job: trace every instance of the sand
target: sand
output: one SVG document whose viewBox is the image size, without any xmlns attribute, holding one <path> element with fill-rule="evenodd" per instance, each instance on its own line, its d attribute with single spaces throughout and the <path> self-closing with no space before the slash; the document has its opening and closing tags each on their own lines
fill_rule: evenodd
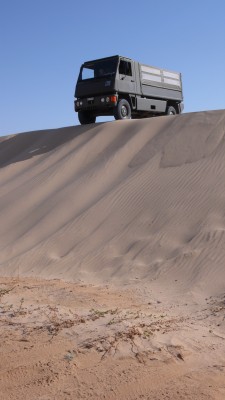
<svg viewBox="0 0 225 400">
<path fill-rule="evenodd" d="M 1 138 L 0 145 L 0 345 L 0 399 L 133 399 L 170 400 L 191 399 L 225 399 L 225 134 L 225 110 L 219 110 L 140 120 L 117 121 L 42 131 L 28 132 Z"/>
</svg>

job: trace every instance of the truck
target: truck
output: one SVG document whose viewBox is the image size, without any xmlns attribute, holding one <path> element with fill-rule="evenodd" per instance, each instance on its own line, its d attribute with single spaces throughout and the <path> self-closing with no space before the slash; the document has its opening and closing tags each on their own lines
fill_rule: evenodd
<svg viewBox="0 0 225 400">
<path fill-rule="evenodd" d="M 126 57 L 117 55 L 85 62 L 81 66 L 75 90 L 74 110 L 78 113 L 78 117 L 80 124 L 86 124 L 95 123 L 97 116 L 113 116 L 117 120 L 122 120 L 134 118 L 143 118 L 162 115 L 173 115 L 180 114 L 183 110 L 183 98 L 181 73 L 168 70 L 143 64 Z"/>
</svg>

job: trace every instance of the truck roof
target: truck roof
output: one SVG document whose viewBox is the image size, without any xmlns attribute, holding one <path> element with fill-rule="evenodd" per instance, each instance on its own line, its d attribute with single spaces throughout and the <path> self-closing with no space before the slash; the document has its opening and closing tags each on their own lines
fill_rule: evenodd
<svg viewBox="0 0 225 400">
<path fill-rule="evenodd" d="M 117 58 L 115 57 L 119 58 L 122 57 L 127 59 L 132 60 L 131 58 L 119 55 L 112 55 L 114 56 L 110 56 L 102 58 L 91 60 L 83 62 L 86 63 L 91 63 L 96 61 L 100 61 L 107 60 L 113 58 Z"/>
<path fill-rule="evenodd" d="M 108 60 L 114 58 L 124 58 L 131 61 L 137 61 L 129 57 L 118 55 L 112 55 L 114 56 L 110 56 L 102 58 L 86 61 L 81 65 L 86 64 L 92 63 L 98 61 L 103 61 Z M 170 70 L 160 67 L 155 66 L 148 64 L 139 62 L 140 65 L 147 66 L 169 72 L 174 72 L 179 73 L 178 71 Z"/>
</svg>

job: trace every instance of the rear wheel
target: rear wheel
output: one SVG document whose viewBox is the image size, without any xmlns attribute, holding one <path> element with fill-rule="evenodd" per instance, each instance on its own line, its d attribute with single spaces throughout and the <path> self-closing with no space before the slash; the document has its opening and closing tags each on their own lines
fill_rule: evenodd
<svg viewBox="0 0 225 400">
<path fill-rule="evenodd" d="M 131 107 L 128 101 L 124 99 L 120 99 L 115 109 L 114 116 L 116 120 L 131 119 Z"/>
<path fill-rule="evenodd" d="M 176 115 L 177 113 L 176 109 L 172 106 L 169 106 L 166 111 L 166 115 Z"/>
<path fill-rule="evenodd" d="M 87 111 L 79 111 L 78 113 L 78 117 L 80 124 L 88 124 L 95 123 L 96 121 L 96 117 L 89 112 Z"/>
</svg>

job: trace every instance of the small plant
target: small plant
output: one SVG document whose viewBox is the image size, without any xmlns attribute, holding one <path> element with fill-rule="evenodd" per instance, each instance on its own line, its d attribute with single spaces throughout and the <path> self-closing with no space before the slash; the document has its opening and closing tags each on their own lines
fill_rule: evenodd
<svg viewBox="0 0 225 400">
<path fill-rule="evenodd" d="M 11 288 L 0 288 L 0 298 L 4 296 L 6 294 L 7 294 L 15 288 L 13 287 Z"/>
<path fill-rule="evenodd" d="M 97 318 L 104 317 L 107 313 L 108 315 L 109 310 L 103 311 L 92 309 L 90 311 L 92 316 L 96 316 Z"/>
<path fill-rule="evenodd" d="M 24 298 L 21 298 L 18 312 L 20 313 L 22 311 L 24 300 Z"/>
<path fill-rule="evenodd" d="M 106 324 L 109 326 L 114 324 L 118 322 L 115 318 L 113 318 Z"/>
<path fill-rule="evenodd" d="M 145 330 L 143 333 L 143 337 L 147 339 L 148 338 L 153 335 L 153 332 L 151 331 Z"/>
<path fill-rule="evenodd" d="M 75 353 L 72 349 L 72 351 L 70 350 L 64 355 L 64 359 L 68 361 L 69 362 L 73 360 L 75 355 Z"/>
<path fill-rule="evenodd" d="M 45 313 L 45 314 L 48 319 L 49 323 L 47 323 L 44 327 L 52 336 L 52 338 L 58 334 L 61 330 L 71 328 L 76 322 L 75 318 L 71 319 L 66 319 L 61 315 L 60 314 L 58 308 L 49 306 L 48 308 L 50 311 L 49 313 Z"/>
<path fill-rule="evenodd" d="M 99 318 L 104 317 L 108 314 L 113 315 L 116 313 L 117 313 L 118 309 L 112 310 L 111 309 L 103 311 L 104 310 L 98 310 L 92 309 L 90 310 L 91 316 L 90 314 L 90 319 L 94 320 L 93 321 Z"/>
</svg>

